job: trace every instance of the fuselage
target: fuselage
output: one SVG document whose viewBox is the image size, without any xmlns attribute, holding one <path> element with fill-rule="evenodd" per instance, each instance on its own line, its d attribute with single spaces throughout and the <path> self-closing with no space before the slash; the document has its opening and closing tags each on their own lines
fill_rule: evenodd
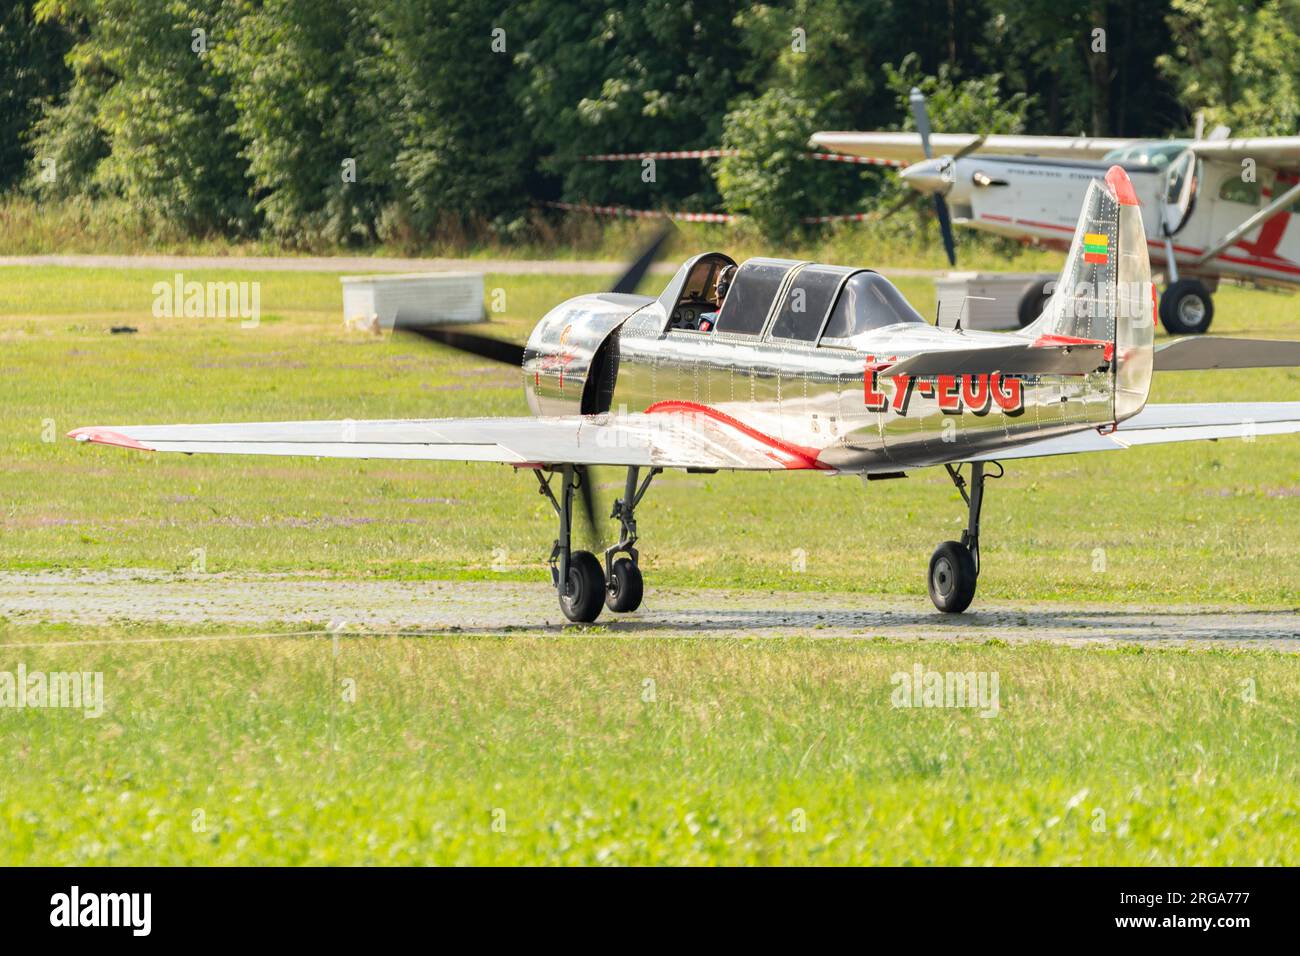
<svg viewBox="0 0 1300 956">
<path fill-rule="evenodd" d="M 941 329 L 926 323 L 877 273 L 782 260 L 751 260 L 742 266 L 727 302 L 742 302 L 762 314 L 728 332 L 725 311 L 717 329 L 705 333 L 678 326 L 695 301 L 688 286 L 707 287 L 694 274 L 714 267 L 707 255 L 688 260 L 660 297 L 595 294 L 569 300 L 548 313 L 533 332 L 524 361 L 524 382 L 531 408 L 538 415 L 686 412 L 712 417 L 767 445 L 771 455 L 791 468 L 820 468 L 877 474 L 965 459 L 994 449 L 1102 426 L 1114 420 L 1114 380 L 1109 370 L 1073 375 L 1005 375 L 995 372 L 926 376 L 891 375 L 889 365 L 916 354 L 1027 341 L 1022 335 Z M 781 314 L 803 282 L 808 288 L 809 309 L 801 317 Z M 780 281 L 747 290 L 747 270 L 757 261 Z M 857 313 L 836 337 L 827 334 L 846 310 Z M 830 290 L 818 296 L 819 282 Z"/>
<path fill-rule="evenodd" d="M 1196 188 L 1179 209 L 1178 196 L 1170 196 L 1172 165 L 1124 164 L 1139 199 L 1152 261 L 1158 266 L 1166 263 L 1163 223 L 1174 220 L 1173 249 L 1179 272 L 1207 277 L 1232 276 L 1282 284 L 1300 283 L 1300 225 L 1289 211 L 1280 211 L 1252 229 L 1229 247 L 1201 265 L 1197 260 L 1224 236 L 1297 181 L 1292 177 L 1260 166 L 1257 182 L 1243 182 L 1241 165 L 1195 158 L 1184 152 Z M 954 160 L 946 157 L 915 164 L 904 171 L 904 178 L 921 191 L 943 191 L 956 221 L 971 228 L 1020 239 L 1029 238 L 1060 249 L 1068 246 L 1075 227 L 1074 213 L 1088 185 L 1111 164 L 1099 161 L 976 154 Z"/>
</svg>

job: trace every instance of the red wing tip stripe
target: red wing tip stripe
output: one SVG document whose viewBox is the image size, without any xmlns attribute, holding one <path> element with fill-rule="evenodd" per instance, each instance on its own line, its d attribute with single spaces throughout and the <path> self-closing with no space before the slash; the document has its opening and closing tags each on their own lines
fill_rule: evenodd
<svg viewBox="0 0 1300 956">
<path fill-rule="evenodd" d="M 92 427 L 76 429 L 68 433 L 68 437 L 80 442 L 87 442 L 128 448 L 137 450 L 150 451 L 155 450 L 148 446 L 130 437 L 114 431 Z"/>
</svg>

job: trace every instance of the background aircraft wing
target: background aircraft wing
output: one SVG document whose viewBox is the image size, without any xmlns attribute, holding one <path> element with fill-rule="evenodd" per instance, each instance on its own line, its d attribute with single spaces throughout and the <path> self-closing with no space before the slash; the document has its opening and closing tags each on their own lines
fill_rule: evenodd
<svg viewBox="0 0 1300 956">
<path fill-rule="evenodd" d="M 989 154 L 1018 155 L 1087 159 L 1098 159 L 1111 150 L 1131 145 L 1135 141 L 1130 139 L 994 134 L 987 136 L 977 152 Z M 902 163 L 913 163 L 925 158 L 918 132 L 875 132 L 825 131 L 813 134 L 810 141 L 817 146 L 843 153 Z M 973 143 L 980 137 L 970 133 L 935 133 L 930 136 L 933 152 L 937 155 L 952 155 Z"/>
<path fill-rule="evenodd" d="M 631 465 L 709 469 L 778 470 L 816 467 L 816 450 L 796 448 L 759 433 L 718 413 L 703 414 L 688 410 L 666 409 L 649 413 L 591 416 L 365 421 L 318 421 L 185 425 L 97 426 L 77 429 L 68 435 L 79 441 L 160 452 L 424 460 L 486 461 L 522 465 L 546 464 Z"/>
<path fill-rule="evenodd" d="M 1213 141 L 1209 140 L 1195 142 L 1190 146 L 1198 156 L 1208 159 L 1215 159 L 1237 163 L 1244 159 L 1252 159 L 1260 166 L 1277 170 L 1294 171 L 1300 170 L 1300 136 L 1281 137 L 1238 138 Z"/>
<path fill-rule="evenodd" d="M 1131 446 L 1201 440 L 1235 439 L 1242 440 L 1257 436 L 1300 432 L 1300 402 L 1273 403 L 1205 403 L 1149 405 L 1141 412 L 1120 424 L 1117 431 L 1104 435 L 1094 430 L 1040 441 L 1017 447 L 976 456 L 972 460 L 986 461 L 1037 457 L 1123 449 Z"/>
</svg>

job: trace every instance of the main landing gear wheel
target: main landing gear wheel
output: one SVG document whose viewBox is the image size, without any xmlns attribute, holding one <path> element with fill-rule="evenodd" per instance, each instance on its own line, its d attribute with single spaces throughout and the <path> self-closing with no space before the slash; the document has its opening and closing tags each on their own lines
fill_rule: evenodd
<svg viewBox="0 0 1300 956">
<path fill-rule="evenodd" d="M 1164 291 L 1160 298 L 1159 311 L 1161 322 L 1170 334 L 1199 334 L 1208 331 L 1214 312 L 1212 297 L 1208 288 L 1199 279 L 1189 278 L 1173 282 Z"/>
<path fill-rule="evenodd" d="M 599 615 L 603 601 L 605 582 L 599 560 L 591 552 L 580 550 L 570 554 L 566 586 L 559 599 L 562 611 L 569 620 L 578 623 L 590 623 L 595 621 Z"/>
<path fill-rule="evenodd" d="M 960 542 L 948 541 L 940 544 L 931 557 L 929 568 L 929 595 L 938 610 L 948 613 L 961 613 L 970 605 L 976 591 L 977 571 L 973 553 Z"/>
<path fill-rule="evenodd" d="M 629 557 L 620 557 L 613 562 L 606 591 L 605 602 L 610 611 L 618 613 L 628 613 L 638 609 L 642 601 L 644 585 L 642 575 L 637 565 Z"/>
<path fill-rule="evenodd" d="M 997 462 L 998 472 L 990 476 L 985 476 L 985 462 L 971 462 L 970 467 L 969 493 L 966 479 L 961 473 L 961 465 L 944 465 L 968 508 L 968 524 L 959 541 L 947 541 L 940 544 L 931 557 L 928 578 L 928 592 L 936 608 L 944 613 L 961 613 L 969 607 L 975 595 L 980 566 L 979 551 L 979 526 L 986 477 L 999 478 L 1004 472 Z"/>
<path fill-rule="evenodd" d="M 638 486 L 639 467 L 629 467 L 625 495 L 615 502 L 612 517 L 619 518 L 621 525 L 620 541 L 604 551 L 604 566 L 599 558 L 591 552 L 570 550 L 574 491 L 590 478 L 583 465 L 564 465 L 535 471 L 539 484 L 539 490 L 553 506 L 559 519 L 559 534 L 553 545 L 549 561 L 552 577 L 562 611 L 568 620 L 578 623 L 593 623 L 606 603 L 611 611 L 623 613 L 636 610 L 641 604 L 644 589 L 635 544 L 637 538 L 634 511 L 653 479 L 662 470 L 654 467 Z M 559 495 L 551 488 L 552 476 L 558 471 L 561 477 Z"/>
</svg>

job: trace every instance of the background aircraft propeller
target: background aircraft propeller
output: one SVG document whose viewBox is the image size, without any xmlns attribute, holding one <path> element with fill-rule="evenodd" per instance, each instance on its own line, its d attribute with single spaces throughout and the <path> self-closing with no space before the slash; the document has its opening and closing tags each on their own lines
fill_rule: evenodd
<svg viewBox="0 0 1300 956">
<path fill-rule="evenodd" d="M 931 141 L 931 126 L 924 96 L 919 89 L 914 87 L 909 94 L 909 102 L 916 127 L 921 139 L 922 150 L 927 161 L 934 159 Z M 932 200 L 939 223 L 943 243 L 950 265 L 956 266 L 955 239 L 953 233 L 951 219 L 943 192 L 937 190 L 932 193 Z M 948 159 L 947 171 L 950 175 L 955 157 Z M 983 141 L 982 136 L 973 146 L 977 148 Z M 967 147 L 958 155 L 963 155 L 972 148 Z"/>
</svg>

